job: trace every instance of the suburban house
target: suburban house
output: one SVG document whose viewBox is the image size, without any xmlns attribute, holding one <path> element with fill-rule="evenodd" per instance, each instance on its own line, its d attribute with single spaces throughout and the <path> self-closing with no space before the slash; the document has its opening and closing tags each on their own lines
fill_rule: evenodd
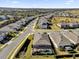
<svg viewBox="0 0 79 59">
<path fill-rule="evenodd" d="M 32 53 L 33 55 L 37 55 L 46 54 L 44 55 L 48 54 L 52 54 L 52 49 L 51 44 L 49 39 L 48 34 L 42 34 L 41 38 L 38 40 L 36 40 L 36 43 L 35 41 L 32 47 Z M 41 34 L 40 33 L 40 35 L 41 35 Z"/>
<path fill-rule="evenodd" d="M 48 28 L 49 24 L 48 20 L 45 18 L 44 17 L 40 18 L 40 20 L 38 22 L 38 24 L 39 28 L 46 29 Z"/>
<path fill-rule="evenodd" d="M 69 50 L 73 50 L 72 46 L 73 47 L 72 43 L 73 45 L 73 43 L 62 34 L 61 35 L 61 41 L 60 41 L 58 46 L 60 47 L 58 48 L 63 48 L 63 49 L 68 51 Z"/>
<path fill-rule="evenodd" d="M 1 41 L 7 36 L 5 35 L 9 33 L 5 31 L 0 31 L 0 41 Z"/>
<path fill-rule="evenodd" d="M 0 21 L 7 20 L 7 16 L 1 15 L 0 17 Z"/>
</svg>

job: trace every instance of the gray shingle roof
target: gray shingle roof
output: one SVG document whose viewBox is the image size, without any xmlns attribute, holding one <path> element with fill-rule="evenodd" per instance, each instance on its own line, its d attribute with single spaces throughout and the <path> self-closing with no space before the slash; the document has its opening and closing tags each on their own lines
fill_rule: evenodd
<svg viewBox="0 0 79 59">
<path fill-rule="evenodd" d="M 42 37 L 33 45 L 51 45 L 50 41 L 47 34 L 42 34 Z"/>
</svg>

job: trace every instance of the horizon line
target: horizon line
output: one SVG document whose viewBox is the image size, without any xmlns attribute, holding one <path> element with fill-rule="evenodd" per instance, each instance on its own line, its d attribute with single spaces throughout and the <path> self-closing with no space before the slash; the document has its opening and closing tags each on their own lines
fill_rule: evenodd
<svg viewBox="0 0 79 59">
<path fill-rule="evenodd" d="M 45 8 L 47 7 L 43 8 L 45 7 L 37 8 L 33 7 L 35 8 L 28 7 L 30 8 L 26 7 L 1 7 L 0 5 L 0 8 L 11 8 L 16 9 L 14 8 L 19 9 L 79 9 L 79 7 L 75 7 L 73 8 L 71 7 L 69 8 L 70 7 L 66 8 L 60 7 L 56 8 L 58 7 L 54 8 Z"/>
</svg>

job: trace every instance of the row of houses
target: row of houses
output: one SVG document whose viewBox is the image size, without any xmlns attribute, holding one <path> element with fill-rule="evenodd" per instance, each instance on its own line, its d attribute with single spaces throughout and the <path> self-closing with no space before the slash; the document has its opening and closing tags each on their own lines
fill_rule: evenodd
<svg viewBox="0 0 79 59">
<path fill-rule="evenodd" d="M 56 53 L 52 51 L 57 51 L 57 53 L 59 53 L 58 50 L 61 51 L 61 54 L 62 54 L 62 51 L 66 53 L 68 52 L 68 55 L 70 51 L 76 51 L 76 52 L 79 51 L 79 30 L 77 31 L 77 30 L 71 30 L 71 31 L 69 31 L 67 30 L 67 31 L 66 30 L 65 31 L 50 32 L 48 34 L 47 33 L 36 33 L 34 34 L 34 40 L 33 40 L 33 44 L 32 44 L 32 55 L 50 55 Z M 54 46 L 51 45 L 54 44 Z M 56 50 L 53 50 L 56 49 Z M 39 37 L 39 38 L 38 37 Z M 52 43 L 51 43 L 52 42 Z M 53 47 L 53 48 L 52 47 Z M 55 48 L 54 47 L 55 47 Z M 53 48 L 54 48 L 54 49 Z"/>
<path fill-rule="evenodd" d="M 65 17 L 77 18 L 79 18 L 79 15 L 77 15 L 72 13 L 61 11 L 56 11 L 58 12 L 54 12 L 53 15 L 54 16 Z"/>
<path fill-rule="evenodd" d="M 59 48 L 59 49 L 68 51 L 76 49 L 78 49 L 79 45 L 78 46 L 79 40 L 79 34 L 78 36 L 79 31 L 75 32 L 77 31 L 75 29 L 73 33 L 73 31 L 68 32 L 70 31 L 61 31 L 55 32 L 51 32 L 50 36 L 52 40 L 52 41 L 57 49 Z M 57 37 L 56 38 L 56 36 L 57 36 Z"/>
<path fill-rule="evenodd" d="M 30 18 L 24 18 L 26 19 L 22 19 L 14 23 L 8 25 L 0 29 L 1 34 L 0 35 L 0 41 L 4 41 L 4 39 L 9 32 L 16 32 L 14 33 L 18 34 L 19 30 L 28 25 L 29 22 L 33 20 L 33 18 L 29 19 Z M 6 41 L 8 41 L 7 39 Z"/>
<path fill-rule="evenodd" d="M 56 24 L 60 27 L 64 29 L 72 29 L 79 28 L 79 23 L 78 22 L 68 23 L 63 22 L 59 24 Z"/>
</svg>

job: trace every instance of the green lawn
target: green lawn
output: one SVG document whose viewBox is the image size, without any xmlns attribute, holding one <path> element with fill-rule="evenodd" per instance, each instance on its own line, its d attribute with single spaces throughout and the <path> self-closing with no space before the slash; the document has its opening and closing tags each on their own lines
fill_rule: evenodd
<svg viewBox="0 0 79 59">
<path fill-rule="evenodd" d="M 0 21 L 0 25 L 1 24 L 7 21 L 8 20 L 3 20 L 5 21 Z"/>
<path fill-rule="evenodd" d="M 29 59 L 55 59 L 55 57 L 50 55 L 48 56 L 45 55 L 45 56 L 40 55 L 42 56 L 37 55 L 39 56 L 33 56 Z"/>
<path fill-rule="evenodd" d="M 0 44 L 0 47 L 4 46 L 2 45 L 4 44 Z"/>
</svg>

